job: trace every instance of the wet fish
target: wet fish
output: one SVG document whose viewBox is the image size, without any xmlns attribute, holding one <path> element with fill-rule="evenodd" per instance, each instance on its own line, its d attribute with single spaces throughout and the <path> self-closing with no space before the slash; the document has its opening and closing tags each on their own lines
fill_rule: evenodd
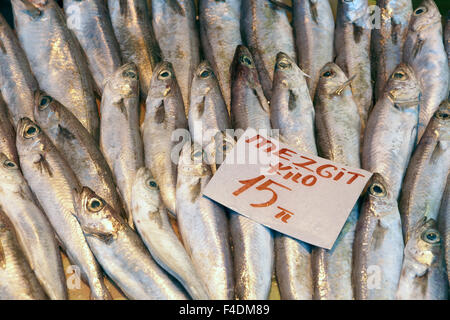
<svg viewBox="0 0 450 320">
<path fill-rule="evenodd" d="M 13 119 L 14 127 L 21 118 L 26 117 L 33 118 L 34 93 L 38 88 L 38 84 L 31 71 L 31 69 L 25 53 L 20 45 L 16 35 L 2 15 L 0 15 L 0 88 L 3 98 L 6 102 Z"/>
<path fill-rule="evenodd" d="M 276 56 L 280 51 L 285 53 L 295 60 L 296 56 L 294 41 L 293 31 L 287 16 L 286 9 L 279 6 L 270 1 L 246 0 L 242 0 L 241 15 L 241 32 L 246 43 L 253 56 L 256 67 L 258 71 L 260 81 L 265 95 L 267 99 L 271 99 L 273 77 L 276 60 Z"/>
<path fill-rule="evenodd" d="M 439 106 L 442 101 L 448 97 L 449 91 L 449 73 L 448 62 L 442 39 L 442 29 L 441 16 L 435 3 L 431 0 L 424 0 L 419 7 L 414 10 L 409 26 L 408 34 L 404 45 L 403 60 L 413 68 L 420 85 L 422 93 L 420 107 L 418 138 L 421 138 L 428 123 Z"/>
<path fill-rule="evenodd" d="M 110 202 L 113 207 L 124 216 L 122 202 L 116 188 L 111 171 L 102 153 L 92 137 L 71 112 L 58 102 L 44 92 L 37 92 L 35 100 L 35 118 L 37 123 L 67 162 L 75 174 L 81 185 L 92 188 Z"/>
<path fill-rule="evenodd" d="M 150 169 L 143 167 L 138 170 L 132 191 L 132 212 L 135 226 L 143 241 L 153 257 L 160 266 L 179 281 L 188 292 L 193 299 L 207 300 L 209 297 L 199 275 L 196 270 L 188 254 L 172 228 L 165 206 L 163 205 L 158 186 L 156 182 L 152 177 Z"/>
<path fill-rule="evenodd" d="M 108 7 L 115 35 L 120 47 L 123 63 L 133 62 L 138 68 L 141 96 L 145 98 L 148 92 L 152 75 L 156 64 L 162 59 L 162 55 L 154 34 L 150 15 L 146 0 L 108 0 Z"/>
<path fill-rule="evenodd" d="M 12 225 L 10 221 L 6 217 L 5 213 L 0 210 L 0 300 L 43 300 L 47 298 L 43 290 L 27 262 L 25 257 L 21 250 Z"/>
<path fill-rule="evenodd" d="M 139 300 L 166 300 L 170 299 L 183 300 L 187 298 L 185 294 L 172 282 L 164 271 L 157 266 L 136 233 L 130 228 L 106 202 L 87 187 L 83 187 L 80 193 L 75 194 L 77 210 L 77 218 L 80 223 L 89 245 L 108 276 L 117 284 L 128 298 Z"/>
<path fill-rule="evenodd" d="M 0 93 L 0 152 L 5 154 L 8 158 L 12 160 L 13 162 L 18 163 L 18 158 L 15 140 L 15 131 L 10 119 L 7 108 L 3 99 L 1 91 Z"/>
<path fill-rule="evenodd" d="M 333 13 L 330 4 L 329 0 L 292 0 L 293 10 L 293 21 L 298 61 L 300 67 L 309 77 L 306 78 L 312 99 L 314 97 L 317 84 L 319 80 L 320 71 L 325 64 L 334 60 L 334 32 L 335 26 Z"/>
<path fill-rule="evenodd" d="M 67 27 L 63 11 L 54 0 L 48 0 L 44 2 L 39 2 L 27 0 L 12 0 L 16 31 L 21 44 L 30 63 L 32 71 L 39 83 L 40 88 L 56 99 L 71 111 L 95 139 L 98 140 L 99 119 L 92 79 L 80 47 L 72 33 Z"/>
<path fill-rule="evenodd" d="M 353 251 L 353 269 L 352 273 L 355 290 L 355 299 L 362 300 L 391 300 L 395 299 L 401 272 L 404 246 L 401 227 L 401 221 L 396 198 L 392 192 L 390 186 L 379 173 L 374 173 L 369 184 L 367 193 L 361 209 L 355 235 Z"/>
<path fill-rule="evenodd" d="M 439 217 L 439 230 L 443 239 L 443 244 L 445 256 L 445 260 L 447 268 L 447 274 L 449 285 L 450 283 L 450 273 L 448 271 L 450 264 L 450 208 L 449 203 L 450 205 L 450 176 L 448 176 L 447 179 L 446 189 L 445 189 L 440 208 Z"/>
<path fill-rule="evenodd" d="M 412 229 L 410 238 L 406 244 L 404 252 L 404 258 L 402 270 L 397 293 L 397 299 L 402 300 L 447 300 L 448 294 L 448 287 L 443 256 L 441 235 L 437 229 L 437 222 L 433 219 L 428 219 L 425 217 L 416 224 Z"/>
<path fill-rule="evenodd" d="M 194 73 L 200 61 L 200 43 L 196 20 L 196 10 L 194 0 L 152 0 L 152 23 L 156 38 L 161 49 L 164 59 L 172 63 L 182 95 L 186 111 L 188 113 L 191 86 Z"/>
<path fill-rule="evenodd" d="M 445 188 L 450 167 L 450 102 L 447 101 L 442 104 L 431 120 L 426 130 L 412 156 L 408 166 L 402 186 L 402 190 L 399 203 L 400 212 L 402 216 L 403 232 L 405 242 L 407 244 L 416 225 L 424 218 L 437 220 L 441 201 Z"/>
<path fill-rule="evenodd" d="M 91 290 L 91 297 L 95 299 L 109 299 L 110 295 L 105 286 L 102 273 L 87 243 L 80 225 L 75 216 L 74 192 L 80 188 L 79 182 L 71 169 L 42 130 L 28 118 L 23 118 L 18 122 L 17 139 L 17 145 L 21 167 L 28 184 L 38 199 L 57 235 L 70 260 L 81 269 L 81 274 L 87 281 Z"/>
<path fill-rule="evenodd" d="M 85 53 L 91 73 L 95 81 L 97 89 L 102 93 L 105 80 L 119 68 L 121 64 L 120 48 L 114 34 L 106 2 L 103 0 L 87 0 L 82 1 L 76 0 L 64 0 L 64 11 L 66 15 L 67 26 L 75 35 Z"/>
<path fill-rule="evenodd" d="M 146 101 L 146 112 L 144 121 L 141 127 L 144 145 L 146 167 L 150 168 L 152 173 L 160 188 L 162 199 L 168 210 L 175 216 L 176 211 L 176 197 L 175 193 L 177 174 L 177 168 L 176 164 L 172 159 L 172 149 L 177 143 L 177 129 L 187 129 L 187 122 L 181 93 L 171 63 L 167 62 L 161 62 L 156 66 L 155 71 L 152 77 L 149 94 Z"/>
<path fill-rule="evenodd" d="M 229 300 L 234 299 L 234 288 L 232 259 L 229 238 L 229 228 L 226 213 L 224 208 L 207 198 L 202 196 L 202 192 L 211 178 L 210 168 L 202 162 L 203 152 L 199 145 L 192 146 L 189 142 L 183 145 L 178 166 L 177 194 L 177 220 L 181 236 L 186 249 L 192 260 L 196 269 L 202 280 L 211 299 L 220 300 Z"/>
<path fill-rule="evenodd" d="M 420 88 L 413 71 L 407 64 L 400 64 L 391 76 L 386 85 L 383 97 L 379 99 L 370 115 L 364 138 L 362 154 L 362 168 L 372 172 L 378 172 L 384 179 L 395 200 L 399 195 L 403 178 L 413 149 L 417 141 L 417 131 L 419 112 L 419 104 Z"/>
<path fill-rule="evenodd" d="M 372 104 L 372 88 L 371 73 L 370 50 L 371 28 L 369 24 L 368 7 L 368 0 L 357 0 L 351 1 L 339 0 L 338 4 L 335 37 L 336 63 L 346 74 L 348 78 L 355 77 L 351 86 L 354 99 L 358 107 L 361 120 L 361 124 L 362 134 L 364 132 L 369 114 Z"/>
<path fill-rule="evenodd" d="M 230 111 L 231 105 L 231 75 L 230 68 L 236 47 L 242 44 L 240 28 L 241 4 L 241 0 L 229 0 L 225 1 L 207 0 L 199 0 L 199 7 L 200 37 L 204 55 L 210 63 L 218 80 L 228 111 Z"/>
<path fill-rule="evenodd" d="M 359 168 L 360 164 L 360 143 L 361 121 L 356 104 L 353 99 L 351 87 L 352 79 L 347 79 L 346 75 L 336 64 L 329 62 L 322 68 L 316 92 L 315 104 L 316 116 L 317 144 L 320 156 L 344 165 Z M 314 288 L 314 299 L 353 300 L 352 268 L 353 244 L 359 212 L 359 206 L 357 202 L 352 210 L 332 248 L 328 250 L 321 248 L 313 248 L 312 255 L 312 264 Z"/>
<path fill-rule="evenodd" d="M 376 101 L 382 97 L 385 85 L 390 76 L 397 66 L 402 62 L 403 46 L 406 39 L 409 23 L 413 8 L 411 0 L 377 0 L 377 5 L 380 11 L 379 20 L 379 26 L 372 29 L 372 43 L 371 43 L 373 54 L 373 70 L 376 75 L 374 93 Z"/>
<path fill-rule="evenodd" d="M 112 171 L 126 209 L 128 222 L 132 227 L 133 221 L 131 214 L 131 192 L 137 170 L 144 165 L 144 149 L 139 127 L 140 112 L 139 99 L 139 78 L 136 66 L 132 63 L 128 63 L 119 68 L 106 82 L 102 99 L 100 110 L 102 116 L 100 130 L 100 147 L 108 164 Z M 112 203 L 112 207 L 117 211 L 116 207 Z"/>
<path fill-rule="evenodd" d="M 449 66 L 450 69 L 450 14 L 448 14 L 447 17 L 447 21 L 445 27 L 444 35 L 445 47 L 446 49 Z"/>
<path fill-rule="evenodd" d="M 194 142 L 201 145 L 206 154 L 206 161 L 211 167 L 213 174 L 223 160 L 218 157 L 221 153 L 220 151 L 216 152 L 217 148 L 222 148 L 226 142 L 226 130 L 231 128 L 231 121 L 216 77 L 208 61 L 204 61 L 197 66 L 192 83 L 190 104 L 188 118 L 190 132 Z M 225 141 L 222 140 L 225 136 Z"/>
</svg>

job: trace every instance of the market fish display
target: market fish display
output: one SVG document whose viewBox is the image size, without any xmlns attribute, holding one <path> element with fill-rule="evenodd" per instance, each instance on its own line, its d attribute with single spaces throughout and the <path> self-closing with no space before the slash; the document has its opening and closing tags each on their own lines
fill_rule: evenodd
<svg viewBox="0 0 450 320">
<path fill-rule="evenodd" d="M 91 298 L 96 299 L 109 299 L 110 295 L 103 281 L 103 275 L 87 243 L 80 225 L 75 215 L 74 192 L 80 188 L 79 182 L 71 169 L 42 130 L 28 118 L 22 118 L 19 122 L 17 132 L 17 145 L 21 166 L 24 176 L 46 214 L 70 260 L 80 268 L 82 277 L 88 282 L 91 292 Z"/>
<path fill-rule="evenodd" d="M 71 32 L 67 27 L 63 11 L 54 0 L 49 0 L 45 2 L 39 2 L 27 0 L 12 0 L 16 31 L 21 44 L 30 63 L 32 71 L 38 82 L 40 88 L 56 99 L 72 112 L 95 139 L 98 140 L 99 118 L 94 93 L 92 78 L 79 45 Z"/>
<path fill-rule="evenodd" d="M 448 97 L 449 93 L 449 73 L 448 62 L 442 39 L 443 39 L 442 31 L 441 16 L 437 7 L 433 0 L 424 0 L 419 7 L 414 10 L 410 23 L 407 37 L 404 47 L 403 60 L 413 68 L 420 85 L 422 93 L 420 105 L 420 110 L 418 134 L 418 138 L 421 138 L 428 123 L 442 101 Z"/>
<path fill-rule="evenodd" d="M 9 117 L 7 107 L 0 92 L 0 152 L 4 154 L 15 163 L 18 163 L 18 157 L 16 148 L 15 137 L 15 131 Z"/>
<path fill-rule="evenodd" d="M 31 268 L 35 274 L 37 279 L 49 298 L 57 300 L 62 300 L 67 299 L 67 291 L 65 283 L 65 278 L 58 246 L 54 232 L 46 216 L 36 204 L 29 188 L 16 163 L 10 159 L 4 154 L 0 152 L 0 206 L 9 219 L 16 231 L 16 235 L 22 250 Z"/>
<path fill-rule="evenodd" d="M 293 10 L 293 21 L 298 61 L 299 66 L 308 76 L 306 79 L 312 98 L 314 98 L 316 88 L 319 78 L 319 73 L 323 66 L 334 59 L 334 34 L 335 26 L 333 13 L 330 4 L 329 0 L 292 0 Z"/>
<path fill-rule="evenodd" d="M 89 0 L 85 1 L 73 0 L 64 0 L 63 3 L 68 28 L 73 31 L 83 50 L 88 61 L 88 65 L 100 94 L 103 90 L 103 86 L 105 81 L 121 64 L 120 48 L 115 37 L 110 19 L 106 1 L 102 0 Z"/>
<path fill-rule="evenodd" d="M 399 208 L 402 216 L 403 234 L 406 243 L 408 243 L 410 236 L 417 224 L 425 217 L 429 219 L 437 220 L 441 201 L 447 181 L 447 177 L 450 169 L 450 102 L 446 100 L 440 107 L 431 120 L 426 130 L 414 152 L 409 163 L 407 172 L 403 181 L 401 196 L 399 202 Z"/>
<path fill-rule="evenodd" d="M 190 92 L 191 85 L 195 70 L 200 62 L 200 43 L 196 20 L 196 12 L 194 0 L 152 0 L 152 9 L 151 7 L 153 29 L 164 59 L 172 63 L 181 92 L 186 110 L 188 112 Z"/>
</svg>

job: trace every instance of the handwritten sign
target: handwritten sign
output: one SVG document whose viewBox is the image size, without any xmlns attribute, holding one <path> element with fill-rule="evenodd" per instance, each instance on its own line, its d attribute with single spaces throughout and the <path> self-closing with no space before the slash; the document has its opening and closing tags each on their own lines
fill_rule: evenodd
<svg viewBox="0 0 450 320">
<path fill-rule="evenodd" d="M 316 156 L 302 153 L 278 141 L 252 129 L 248 129 L 227 156 L 224 162 L 204 190 L 204 195 L 249 218 L 268 227 L 302 241 L 327 249 L 331 248 L 364 187 L 372 174 L 362 169 L 348 167 Z"/>
</svg>

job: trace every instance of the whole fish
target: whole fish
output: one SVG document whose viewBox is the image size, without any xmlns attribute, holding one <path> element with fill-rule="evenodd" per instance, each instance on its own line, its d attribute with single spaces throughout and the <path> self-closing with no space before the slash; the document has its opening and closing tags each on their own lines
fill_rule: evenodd
<svg viewBox="0 0 450 320">
<path fill-rule="evenodd" d="M 35 275 L 28 264 L 26 259 L 20 248 L 13 226 L 4 213 L 0 208 L 0 300 L 43 300 L 47 298 Z"/>
<path fill-rule="evenodd" d="M 99 119 L 92 79 L 80 47 L 72 33 L 67 27 L 63 11 L 54 0 L 41 1 L 25 0 L 12 0 L 16 31 L 21 44 L 30 63 L 32 71 L 38 81 L 40 88 L 48 93 L 71 111 L 94 138 L 98 140 Z"/>
<path fill-rule="evenodd" d="M 103 199 L 98 196 L 88 187 L 83 187 L 80 193 L 75 194 L 77 210 L 77 216 L 89 245 L 106 273 L 121 289 L 129 299 L 144 300 L 166 300 L 170 299 L 183 300 L 188 297 L 177 287 L 167 275 L 153 260 L 138 236 Z"/>
<path fill-rule="evenodd" d="M 450 264 L 450 204 L 450 176 L 448 176 L 447 179 L 446 189 L 445 189 L 440 208 L 439 217 L 439 230 L 443 239 L 443 244 L 445 256 L 445 260 L 447 268 L 447 272 L 448 282 L 450 286 L 450 273 L 448 271 Z"/>
<path fill-rule="evenodd" d="M 428 123 L 439 106 L 442 101 L 448 97 L 449 93 L 449 69 L 443 42 L 441 16 L 437 7 L 433 0 L 424 0 L 419 7 L 414 10 L 409 26 L 408 34 L 404 45 L 403 60 L 412 67 L 420 84 L 422 93 L 420 107 L 420 120 L 418 132 L 418 138 L 421 138 Z"/>
<path fill-rule="evenodd" d="M 397 299 L 402 300 L 447 300 L 448 294 L 448 287 L 443 256 L 441 235 L 437 229 L 437 222 L 433 219 L 428 219 L 425 217 L 416 224 L 412 229 L 410 238 L 406 244 L 404 251 L 404 258 L 399 285 L 397 292 Z"/>
<path fill-rule="evenodd" d="M 417 131 L 419 112 L 419 104 L 420 88 L 413 71 L 407 64 L 400 64 L 392 74 L 386 85 L 383 97 L 379 99 L 370 115 L 364 138 L 362 154 L 362 168 L 372 172 L 376 172 L 383 176 L 384 180 L 388 184 L 390 191 L 396 200 L 399 195 L 402 181 L 413 149 L 417 140 Z"/>
<path fill-rule="evenodd" d="M 176 197 L 175 193 L 177 176 L 177 167 L 171 157 L 172 149 L 177 144 L 176 137 L 171 136 L 176 133 L 176 129 L 187 129 L 187 122 L 182 97 L 171 63 L 167 62 L 161 62 L 156 66 L 151 82 L 149 94 L 146 101 L 146 109 L 145 118 L 141 128 L 143 138 L 145 155 L 145 164 L 151 171 L 160 188 L 162 198 L 165 205 L 172 215 L 176 215 Z"/>
<path fill-rule="evenodd" d="M 108 4 L 109 12 L 115 35 L 118 41 L 121 51 L 122 58 L 124 63 L 132 62 L 137 66 L 140 82 L 140 89 L 143 99 L 147 96 L 153 71 L 156 65 L 162 58 L 160 49 L 156 41 L 146 0 L 108 0 Z"/>
<path fill-rule="evenodd" d="M 243 300 L 267 299 L 269 295 L 274 264 L 274 244 L 271 230 L 252 220 L 235 212 L 230 212 L 230 227 L 233 245 L 234 268 L 236 287 L 236 298 Z M 232 68 L 232 91 L 231 114 L 232 122 L 235 130 L 244 131 L 249 128 L 269 131 L 271 130 L 269 105 L 265 97 L 261 86 L 258 80 L 258 76 L 253 59 L 248 49 L 243 46 L 238 46 L 233 59 Z"/>
<path fill-rule="evenodd" d="M 56 300 L 63 300 L 67 299 L 67 292 L 65 284 L 65 279 L 58 245 L 52 228 L 45 215 L 35 203 L 31 192 L 16 163 L 10 159 L 4 154 L 0 152 L 0 206 L 11 222 L 14 227 L 19 242 L 27 260 L 42 287 L 50 298 Z"/>
<path fill-rule="evenodd" d="M 361 209 L 355 235 L 353 251 L 353 269 L 352 273 L 355 290 L 355 299 L 362 300 L 391 300 L 395 299 L 401 272 L 404 246 L 401 227 L 401 221 L 396 198 L 393 194 L 389 185 L 380 174 L 374 173 L 369 184 L 367 193 Z"/>
<path fill-rule="evenodd" d="M 216 157 L 217 153 L 215 149 L 223 147 L 222 138 L 226 132 L 226 130 L 231 128 L 231 123 L 225 102 L 221 93 L 217 79 L 211 67 L 207 61 L 204 61 L 197 66 L 192 82 L 189 111 L 188 115 L 189 129 L 194 142 L 201 145 L 206 154 L 206 161 L 211 167 L 214 174 L 221 161 Z"/>
<path fill-rule="evenodd" d="M 36 92 L 35 117 L 37 123 L 67 162 L 75 174 L 81 185 L 89 187 L 93 189 L 110 202 L 114 209 L 124 215 L 122 203 L 113 180 L 113 176 L 109 167 L 102 153 L 93 138 L 72 113 L 62 105 L 44 92 Z"/>
<path fill-rule="evenodd" d="M 7 108 L 3 99 L 1 91 L 0 94 L 0 152 L 5 154 L 8 158 L 12 160 L 13 162 L 18 163 L 18 158 L 15 140 L 15 131 L 13 126 L 11 123 Z"/>
<path fill-rule="evenodd" d="M 220 300 L 234 300 L 234 285 L 232 259 L 229 238 L 229 227 L 225 209 L 208 198 L 202 196 L 202 192 L 211 178 L 210 168 L 202 161 L 203 153 L 199 145 L 193 146 L 188 142 L 183 145 L 178 166 L 178 175 L 176 195 L 177 203 L 177 220 L 180 233 L 184 244 L 198 273 L 202 280 L 211 299 Z"/>
<path fill-rule="evenodd" d="M 352 79 L 347 79 L 346 75 L 336 64 L 329 62 L 322 68 L 316 92 L 315 104 L 316 116 L 317 144 L 320 156 L 344 165 L 359 168 L 360 164 L 360 143 L 361 121 L 356 104 L 353 99 L 351 87 Z M 314 288 L 314 299 L 349 300 L 353 299 L 352 268 L 353 243 L 355 235 L 355 231 L 359 213 L 359 207 L 356 203 L 332 248 L 328 250 L 321 248 L 313 248 L 312 257 L 312 264 Z"/>
<path fill-rule="evenodd" d="M 191 85 L 195 70 L 200 62 L 200 43 L 196 20 L 196 10 L 194 0 L 152 0 L 152 24 L 156 39 L 161 49 L 164 59 L 172 63 L 182 95 L 187 114 L 189 106 Z"/>
<path fill-rule="evenodd" d="M 403 46 L 406 39 L 409 23 L 412 12 L 412 0 L 377 0 L 377 5 L 380 11 L 379 20 L 380 25 L 372 30 L 372 50 L 374 54 L 373 67 L 376 77 L 374 93 L 376 101 L 382 97 L 385 85 L 390 76 L 397 66 L 402 62 L 403 50 Z"/>
<path fill-rule="evenodd" d="M 330 4 L 329 0 L 292 0 L 293 10 L 293 21 L 298 60 L 299 67 L 309 76 L 306 80 L 309 88 L 311 97 L 314 98 L 317 84 L 319 80 L 320 71 L 325 64 L 334 60 L 334 32 L 335 26 L 333 13 Z"/>
<path fill-rule="evenodd" d="M 317 154 L 314 133 L 314 109 L 306 81 L 303 72 L 289 56 L 281 52 L 277 56 L 277 60 L 275 68 L 273 88 L 271 103 L 271 124 L 274 129 L 278 129 L 280 141 L 288 144 L 297 150 L 311 154 Z M 275 242 L 275 268 L 281 299 L 300 300 L 312 300 L 313 290 L 311 260 L 311 245 L 285 235 L 277 233 L 274 238 Z"/>
<path fill-rule="evenodd" d="M 211 65 L 218 80 L 228 111 L 230 111 L 231 105 L 231 75 L 230 68 L 236 47 L 242 44 L 240 28 L 241 0 L 229 0 L 225 1 L 209 0 L 199 0 L 199 7 L 200 36 L 203 53 Z"/>
<path fill-rule="evenodd" d="M 29 186 L 38 199 L 57 235 L 70 260 L 81 269 L 81 274 L 87 281 L 91 290 L 91 297 L 95 299 L 109 299 L 110 295 L 105 286 L 102 273 L 87 243 L 80 225 L 75 216 L 76 212 L 74 198 L 75 191 L 80 188 L 79 182 L 72 170 L 56 149 L 50 140 L 41 129 L 28 118 L 23 118 L 18 122 L 17 139 L 17 146 L 22 170 Z"/>
<path fill-rule="evenodd" d="M 100 148 L 108 164 L 112 171 L 119 190 L 122 196 L 126 210 L 129 224 L 133 226 L 133 220 L 131 214 L 131 191 L 137 170 L 144 165 L 144 149 L 139 127 L 139 115 L 140 111 L 139 100 L 139 79 L 136 66 L 132 63 L 128 63 L 119 68 L 107 81 L 105 85 L 100 108 L 101 116 L 102 114 L 100 129 Z M 113 203 L 110 205 L 118 212 Z M 99 192 L 98 196 L 103 196 Z"/>
<path fill-rule="evenodd" d="M 157 183 L 152 177 L 150 169 L 143 167 L 138 170 L 132 191 L 132 211 L 135 227 L 152 256 L 160 266 L 179 281 L 188 292 L 193 299 L 207 300 L 209 297 L 199 275 L 196 270 L 194 265 L 182 244 L 175 233 L 168 217 L 167 210 L 163 204 Z"/>
<path fill-rule="evenodd" d="M 119 68 L 121 64 L 120 47 L 115 37 L 108 10 L 106 1 L 102 0 L 89 0 L 85 1 L 73 0 L 64 0 L 63 3 L 67 21 L 67 26 L 75 35 L 85 53 L 88 63 L 89 68 L 94 79 L 98 90 L 102 93 L 105 80 Z"/>
<path fill-rule="evenodd" d="M 412 156 L 408 166 L 402 186 L 402 190 L 399 203 L 399 207 L 402 218 L 403 232 L 405 243 L 408 243 L 410 237 L 417 223 L 425 218 L 437 220 L 441 201 L 445 188 L 450 167 L 450 101 L 445 101 L 440 107 L 431 120 L 426 130 Z"/>
<path fill-rule="evenodd" d="M 267 99 L 271 99 L 273 76 L 277 53 L 281 51 L 285 53 L 295 60 L 296 58 L 293 31 L 287 16 L 286 9 L 281 7 L 270 1 L 248 0 L 242 0 L 241 15 L 241 32 L 245 41 L 253 56 L 256 67 L 258 71 L 260 81 L 265 95 Z"/>
<path fill-rule="evenodd" d="M 16 35 L 2 15 L 0 15 L 0 90 L 5 101 L 13 118 L 14 127 L 21 118 L 26 117 L 33 118 L 34 93 L 38 88 L 38 84 L 32 73 L 30 66 L 24 51 L 20 45 Z"/>
<path fill-rule="evenodd" d="M 372 104 L 372 90 L 371 71 L 370 52 L 371 26 L 369 25 L 368 8 L 368 0 L 355 0 L 353 1 L 339 0 L 338 4 L 335 37 L 336 63 L 346 74 L 348 78 L 356 77 L 351 86 L 355 102 L 358 107 L 361 120 L 361 128 L 363 134 L 367 121 Z"/>
</svg>

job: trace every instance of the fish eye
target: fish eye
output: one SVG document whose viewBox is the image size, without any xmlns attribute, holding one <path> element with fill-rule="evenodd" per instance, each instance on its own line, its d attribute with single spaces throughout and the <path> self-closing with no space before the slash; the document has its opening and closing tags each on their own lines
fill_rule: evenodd
<svg viewBox="0 0 450 320">
<path fill-rule="evenodd" d="M 330 78 L 334 77 L 335 73 L 333 71 L 330 70 L 326 71 L 321 75 L 326 78 Z"/>
<path fill-rule="evenodd" d="M 425 7 L 421 7 L 417 8 L 414 12 L 414 16 L 415 15 L 417 16 L 427 12 L 427 8 Z"/>
<path fill-rule="evenodd" d="M 135 79 L 137 78 L 137 74 L 134 71 L 130 70 L 125 70 L 122 74 L 123 76 L 128 78 Z"/>
<path fill-rule="evenodd" d="M 156 181 L 155 180 L 150 178 L 151 179 L 147 180 L 146 185 L 152 190 L 159 190 L 159 187 Z"/>
<path fill-rule="evenodd" d="M 252 60 L 250 59 L 251 58 L 245 55 L 244 55 L 240 57 L 240 61 L 244 64 L 250 66 L 252 65 Z"/>
<path fill-rule="evenodd" d="M 38 134 L 40 130 L 39 129 L 36 125 L 30 125 L 25 129 L 24 134 L 24 138 L 28 139 L 33 137 L 37 135 Z"/>
<path fill-rule="evenodd" d="M 407 78 L 407 76 L 405 72 L 401 71 L 396 71 L 398 72 L 393 73 L 392 78 L 398 80 L 406 80 Z"/>
<path fill-rule="evenodd" d="M 439 233 L 435 230 L 434 229 L 430 229 L 423 232 L 422 237 L 422 239 L 426 242 L 430 244 L 436 244 L 440 242 L 440 237 Z"/>
<path fill-rule="evenodd" d="M 285 60 L 283 60 L 278 63 L 278 67 L 281 69 L 287 69 L 291 67 L 291 63 L 290 63 Z"/>
<path fill-rule="evenodd" d="M 449 112 L 445 111 L 439 111 L 436 113 L 436 117 L 439 119 L 444 120 L 448 120 L 450 119 L 450 115 Z"/>
<path fill-rule="evenodd" d="M 39 105 L 39 109 L 42 110 L 43 110 L 49 106 L 49 105 L 53 100 L 54 99 L 49 96 L 43 96 L 40 98 Z"/>
<path fill-rule="evenodd" d="M 5 160 L 3 164 L 4 166 L 5 167 L 9 169 L 16 169 L 17 167 L 17 165 L 13 162 L 9 160 Z"/>
<path fill-rule="evenodd" d="M 97 212 L 101 210 L 104 206 L 103 202 L 101 199 L 95 198 L 93 198 L 89 200 L 88 206 L 88 210 L 92 212 Z"/>
<path fill-rule="evenodd" d="M 382 197 L 386 195 L 386 191 L 383 185 L 382 185 L 378 183 L 375 183 L 371 185 L 369 189 L 370 194 L 375 196 L 378 197 Z"/>
<path fill-rule="evenodd" d="M 170 77 L 172 76 L 170 75 L 172 75 L 170 71 L 166 70 L 162 70 L 159 74 L 159 76 L 158 74 L 159 79 L 164 80 Z"/>
<path fill-rule="evenodd" d="M 202 159 L 203 153 L 203 152 L 204 151 L 200 150 L 195 151 L 195 149 L 191 155 L 191 160 L 197 160 Z"/>
<path fill-rule="evenodd" d="M 212 71 L 205 69 L 207 70 L 205 70 L 200 73 L 200 77 L 203 78 L 208 78 L 210 76 L 211 72 Z"/>
</svg>

